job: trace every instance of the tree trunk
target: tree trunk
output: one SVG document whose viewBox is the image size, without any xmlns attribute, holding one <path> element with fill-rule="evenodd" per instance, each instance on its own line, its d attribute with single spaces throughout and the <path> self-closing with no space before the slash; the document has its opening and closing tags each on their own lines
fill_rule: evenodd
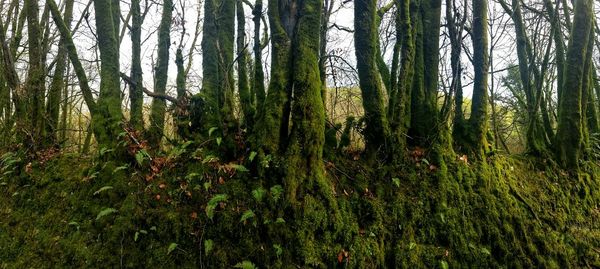
<svg viewBox="0 0 600 269">
<path fill-rule="evenodd" d="M 250 87 L 248 79 L 248 68 L 247 57 L 248 53 L 247 49 L 245 29 L 245 20 L 244 5 L 242 1 L 237 1 L 236 16 L 237 14 L 237 53 L 238 61 L 237 59 L 238 73 L 238 90 L 240 99 L 240 103 L 244 116 L 244 126 L 249 133 L 253 130 L 255 113 L 255 109 L 252 96 L 251 97 Z"/>
<path fill-rule="evenodd" d="M 581 156 L 581 145 L 583 141 L 583 126 L 582 121 L 583 117 L 582 104 L 582 82 L 585 76 L 584 67 L 586 60 L 588 41 L 594 36 L 590 36 L 593 18 L 593 1 L 589 0 L 578 0 L 575 6 L 575 15 L 566 57 L 565 68 L 565 74 L 562 97 L 558 109 L 558 126 L 555 144 L 557 161 L 566 168 L 578 168 L 578 162 Z"/>
<path fill-rule="evenodd" d="M 366 144 L 365 150 L 370 159 L 377 156 L 379 152 L 383 157 L 388 150 L 390 132 L 384 101 L 384 93 L 382 88 L 382 84 L 377 65 L 378 41 L 378 33 L 376 19 L 376 0 L 358 0 L 354 2 L 355 30 L 355 51 L 357 59 L 357 66 L 359 77 L 365 115 L 366 127 L 364 133 Z"/>
<path fill-rule="evenodd" d="M 173 4 L 173 0 L 165 0 L 163 3 L 163 8 L 161 21 L 158 32 L 158 41 L 157 62 L 155 68 L 154 89 L 154 93 L 162 95 L 166 94 L 166 87 L 168 76 L 170 38 L 171 23 L 172 19 Z M 151 107 L 150 122 L 150 126 L 148 132 L 149 143 L 155 148 L 160 148 L 160 143 L 163 136 L 166 110 L 166 100 L 161 98 L 153 98 Z"/>
<path fill-rule="evenodd" d="M 473 44 L 474 48 L 473 55 L 473 62 L 475 74 L 473 90 L 473 97 L 471 109 L 471 115 L 469 119 L 471 138 L 470 145 L 471 149 L 479 158 L 483 158 L 485 152 L 489 150 L 489 146 L 486 139 L 488 128 L 488 93 L 487 89 L 488 85 L 489 54 L 488 47 L 488 31 L 487 12 L 488 14 L 487 0 L 473 0 Z"/>
<path fill-rule="evenodd" d="M 46 119 L 45 130 L 47 138 L 47 142 L 51 145 L 56 145 L 58 141 L 58 133 L 57 133 L 59 121 L 59 114 L 63 88 L 65 87 L 65 71 L 68 63 L 67 60 L 67 52 L 65 46 L 65 38 L 60 38 L 58 53 L 56 57 L 56 65 L 53 76 L 48 95 L 48 101 L 46 109 Z M 74 0 L 69 0 L 65 2 L 64 20 L 67 27 L 70 27 L 72 19 Z"/>
<path fill-rule="evenodd" d="M 120 125 L 123 118 L 121 107 L 120 72 L 119 71 L 119 45 L 118 40 L 120 13 L 119 4 L 119 0 L 94 0 L 94 6 L 96 22 L 96 28 L 98 39 L 98 45 L 100 53 L 101 68 L 100 73 L 100 93 L 97 102 L 96 115 L 93 119 L 93 128 L 96 139 L 100 147 L 116 147 L 117 143 L 116 138 L 122 130 Z"/>
<path fill-rule="evenodd" d="M 131 6 L 132 20 L 131 31 L 132 53 L 131 79 L 136 83 L 129 85 L 130 89 L 129 93 L 130 103 L 130 123 L 136 130 L 144 130 L 143 109 L 143 75 L 141 61 L 141 33 L 143 20 L 140 8 L 140 0 L 132 0 Z"/>
</svg>

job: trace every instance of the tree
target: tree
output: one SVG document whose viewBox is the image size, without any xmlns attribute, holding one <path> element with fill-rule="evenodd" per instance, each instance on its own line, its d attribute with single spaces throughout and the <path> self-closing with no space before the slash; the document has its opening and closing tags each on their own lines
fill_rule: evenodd
<svg viewBox="0 0 600 269">
<path fill-rule="evenodd" d="M 588 41 L 593 38 L 592 30 L 593 20 L 593 1 L 589 0 L 577 0 L 575 6 L 575 14 L 571 32 L 571 36 L 567 50 L 565 65 L 565 74 L 562 94 L 558 109 L 558 125 L 555 143 L 556 155 L 557 161 L 566 168 L 577 168 L 581 157 L 582 149 L 583 137 L 585 130 L 583 121 L 585 113 L 582 107 L 583 86 L 583 81 L 586 76 L 585 69 L 586 64 L 591 64 L 591 61 L 587 56 L 592 55 L 587 53 L 588 49 Z"/>
<path fill-rule="evenodd" d="M 130 85 L 129 97 L 130 99 L 130 124 L 138 130 L 144 130 L 143 109 L 143 77 L 141 61 L 141 35 L 143 19 L 140 7 L 140 0 L 132 0 L 131 5 L 132 23 L 131 28 L 132 55 L 131 78 L 135 83 Z"/>
<path fill-rule="evenodd" d="M 158 32 L 158 39 L 157 62 L 155 67 L 154 82 L 154 93 L 162 95 L 166 94 L 166 87 L 168 76 L 169 54 L 169 49 L 171 44 L 170 35 L 172 18 L 173 4 L 173 0 L 165 0 L 163 3 L 163 7 L 162 16 Z M 149 142 L 153 147 L 160 148 L 160 142 L 163 136 L 166 107 L 166 101 L 161 98 L 153 98 L 152 102 L 150 118 L 150 127 L 148 131 Z"/>
<path fill-rule="evenodd" d="M 65 39 L 60 37 L 58 53 L 56 57 L 56 63 L 52 80 L 48 94 L 48 100 L 46 108 L 46 127 L 45 131 L 48 138 L 47 142 L 54 145 L 60 141 L 57 140 L 58 136 L 59 115 L 62 93 L 65 86 L 65 71 L 68 64 L 67 53 L 65 46 Z M 69 0 L 65 2 L 64 20 L 67 27 L 70 27 L 73 15 L 74 0 Z"/>
<path fill-rule="evenodd" d="M 473 57 L 473 61 L 475 72 L 473 91 L 473 97 L 471 109 L 471 115 L 469 119 L 471 137 L 470 146 L 472 150 L 478 156 L 482 157 L 489 148 L 486 137 L 488 129 L 488 93 L 487 88 L 489 64 L 488 43 L 488 23 L 487 19 L 488 9 L 488 4 L 486 0 L 473 0 L 473 44 L 474 48 Z"/>
<path fill-rule="evenodd" d="M 379 45 L 376 18 L 376 0 L 358 0 L 354 2 L 355 48 L 360 85 L 362 95 L 366 126 L 364 133 L 366 144 L 366 152 L 371 158 L 375 157 L 378 152 L 383 152 L 387 151 L 390 137 L 390 130 L 387 118 L 381 79 L 378 69 L 376 60 Z"/>
</svg>

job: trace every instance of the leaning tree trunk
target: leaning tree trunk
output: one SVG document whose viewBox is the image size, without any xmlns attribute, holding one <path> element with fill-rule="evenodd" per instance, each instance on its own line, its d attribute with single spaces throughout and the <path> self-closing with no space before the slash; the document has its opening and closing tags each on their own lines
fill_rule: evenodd
<svg viewBox="0 0 600 269">
<path fill-rule="evenodd" d="M 473 62 L 475 73 L 473 92 L 473 97 L 471 109 L 471 115 L 469 119 L 471 140 L 470 146 L 473 153 L 481 159 L 489 148 L 486 137 L 488 128 L 488 94 L 487 90 L 489 61 L 488 46 L 488 24 L 487 19 L 488 7 L 487 0 L 473 0 L 473 44 L 474 48 L 473 55 Z"/>
<path fill-rule="evenodd" d="M 377 153 L 384 153 L 380 155 L 384 157 L 388 150 L 390 134 L 390 128 L 388 123 L 384 101 L 384 93 L 382 87 L 381 78 L 377 68 L 378 40 L 378 32 L 376 20 L 376 12 L 377 0 L 358 0 L 354 2 L 355 45 L 355 49 L 357 60 L 357 65 L 365 115 L 366 127 L 364 133 L 366 144 L 365 151 L 370 159 L 377 156 Z"/>
<path fill-rule="evenodd" d="M 165 0 L 163 3 L 163 8 L 161 21 L 158 32 L 158 43 L 157 62 L 155 68 L 154 93 L 162 95 L 166 94 L 166 87 L 168 76 L 170 38 L 171 23 L 172 19 L 173 4 L 173 0 Z M 163 136 L 166 110 L 166 100 L 159 98 L 154 98 L 152 101 L 150 119 L 150 126 L 148 132 L 148 140 L 151 145 L 156 148 L 160 148 L 160 143 Z"/>
</svg>

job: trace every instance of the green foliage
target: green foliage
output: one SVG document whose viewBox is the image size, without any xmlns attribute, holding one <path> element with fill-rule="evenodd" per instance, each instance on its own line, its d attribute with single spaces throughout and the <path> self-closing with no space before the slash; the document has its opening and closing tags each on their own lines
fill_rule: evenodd
<svg viewBox="0 0 600 269">
<path fill-rule="evenodd" d="M 214 216 L 214 212 L 218 204 L 222 202 L 226 202 L 228 198 L 229 197 L 225 194 L 218 194 L 216 195 L 210 199 L 206 207 L 205 211 L 208 218 L 212 220 Z"/>
<path fill-rule="evenodd" d="M 113 208 L 105 208 L 97 214 L 96 221 L 97 221 L 104 217 L 117 212 L 119 211 Z"/>
<path fill-rule="evenodd" d="M 246 260 L 239 263 L 237 263 L 234 267 L 234 268 L 249 269 L 255 269 L 259 268 L 255 266 L 252 262 Z"/>
<path fill-rule="evenodd" d="M 207 257 L 210 254 L 213 249 L 214 241 L 210 239 L 208 239 L 204 241 L 204 253 Z"/>
<path fill-rule="evenodd" d="M 104 186 L 93 193 L 94 196 L 99 194 L 103 192 L 114 188 L 111 186 Z"/>
<path fill-rule="evenodd" d="M 252 191 L 252 195 L 254 199 L 258 202 L 262 202 L 268 191 L 261 187 L 258 188 Z"/>
<path fill-rule="evenodd" d="M 177 249 L 178 245 L 177 243 L 171 243 L 168 247 L 167 251 L 167 255 L 171 254 L 173 251 Z"/>
<path fill-rule="evenodd" d="M 284 191 L 282 186 L 280 185 L 276 185 L 272 187 L 271 186 L 270 190 L 272 198 L 274 202 L 278 202 L 282 197 Z"/>
</svg>

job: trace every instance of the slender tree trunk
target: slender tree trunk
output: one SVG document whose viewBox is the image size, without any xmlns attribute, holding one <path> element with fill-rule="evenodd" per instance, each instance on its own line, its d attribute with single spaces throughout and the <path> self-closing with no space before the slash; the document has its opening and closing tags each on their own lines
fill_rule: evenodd
<svg viewBox="0 0 600 269">
<path fill-rule="evenodd" d="M 132 0 L 131 7 L 132 20 L 131 31 L 132 53 L 132 58 L 131 77 L 135 84 L 131 84 L 129 93 L 130 103 L 130 124 L 138 130 L 144 130 L 143 109 L 143 77 L 141 61 L 141 30 L 143 20 L 140 8 L 140 0 Z"/>
<path fill-rule="evenodd" d="M 389 142 L 390 134 L 390 130 L 384 103 L 384 94 L 380 77 L 377 71 L 378 33 L 376 19 L 376 0 L 356 0 L 354 4 L 355 28 L 355 49 L 357 60 L 357 66 L 360 82 L 360 86 L 362 95 L 365 121 L 367 125 L 364 132 L 366 143 L 366 152 L 370 159 L 376 157 L 377 153 L 381 153 L 380 156 L 385 156 Z"/>
<path fill-rule="evenodd" d="M 46 109 L 46 123 L 45 128 L 47 139 L 49 144 L 53 145 L 57 144 L 60 108 L 62 93 L 65 86 L 65 71 L 68 63 L 67 55 L 67 51 L 65 47 L 65 38 L 60 38 L 58 53 L 56 57 L 56 65 L 53 76 L 48 95 L 48 101 Z M 74 1 L 72 0 L 67 0 L 65 3 L 64 20 L 67 27 L 70 27 L 72 21 Z"/>
<path fill-rule="evenodd" d="M 475 72 L 473 91 L 473 97 L 471 109 L 471 115 L 469 119 L 471 136 L 471 142 L 470 146 L 479 158 L 483 158 L 485 152 L 489 150 L 489 146 L 486 139 L 488 128 L 488 93 L 487 89 L 488 85 L 489 54 L 488 49 L 489 42 L 487 28 L 488 30 L 487 13 L 488 13 L 487 0 L 473 0 L 473 44 L 474 48 L 473 57 L 473 61 Z"/>
<path fill-rule="evenodd" d="M 262 55 L 261 34 L 260 34 L 262 14 L 263 10 L 263 0 L 256 0 L 254 6 L 253 12 L 254 32 L 254 44 L 253 48 L 254 56 L 254 61 L 252 85 L 252 91 L 255 96 L 256 102 L 255 106 L 258 112 L 263 108 L 265 100 L 266 93 L 265 92 L 263 64 L 262 61 Z"/>
<path fill-rule="evenodd" d="M 166 94 L 166 87 L 168 76 L 169 56 L 171 23 L 172 19 L 173 4 L 172 0 L 165 0 L 163 3 L 163 8 L 161 21 L 158 32 L 158 41 L 157 62 L 155 68 L 154 89 L 154 93 L 163 95 Z M 148 131 L 148 140 L 151 145 L 156 148 L 160 148 L 160 143 L 163 136 L 166 110 L 166 101 L 161 98 L 153 98 L 152 102 L 150 118 L 150 127 Z"/>
<path fill-rule="evenodd" d="M 238 90 L 240 98 L 240 103 L 244 116 L 244 126 L 249 133 L 253 130 L 255 113 L 255 108 L 252 97 L 248 77 L 248 68 L 247 57 L 248 53 L 247 49 L 245 29 L 245 20 L 244 5 L 242 1 L 237 1 L 236 13 L 237 17 L 237 48 L 238 86 Z"/>
</svg>

